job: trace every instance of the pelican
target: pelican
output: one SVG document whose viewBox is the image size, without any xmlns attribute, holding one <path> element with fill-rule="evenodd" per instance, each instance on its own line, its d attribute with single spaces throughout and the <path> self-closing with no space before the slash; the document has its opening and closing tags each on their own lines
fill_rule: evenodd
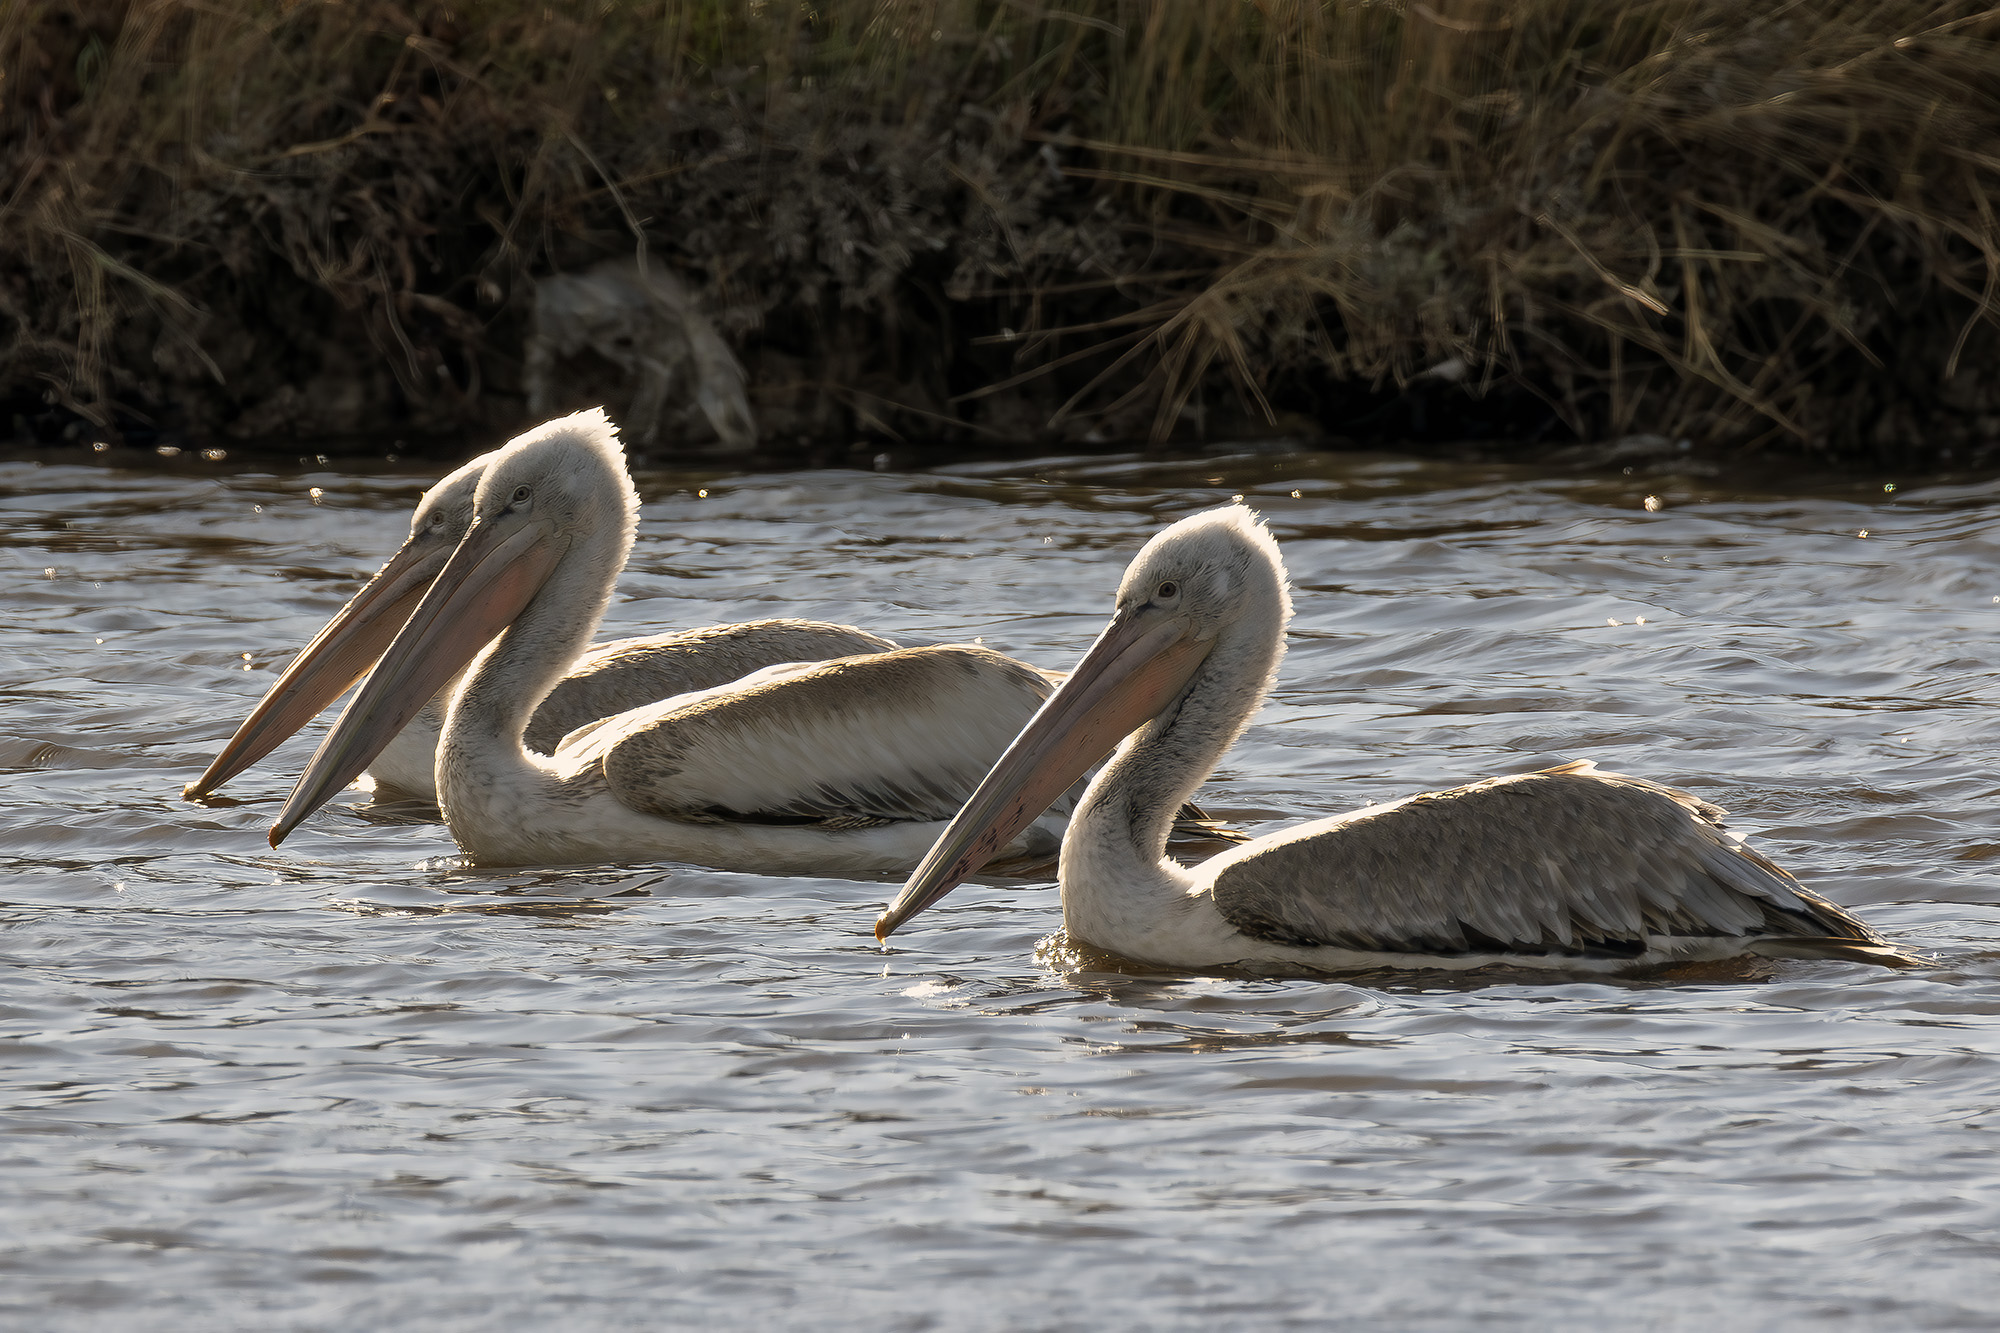
<svg viewBox="0 0 2000 1333">
<path fill-rule="evenodd" d="M 1820 898 L 1721 828 L 1722 810 L 1681 791 L 1578 763 L 1407 798 L 1255 838 L 1185 871 L 1163 855 L 1170 815 L 1235 741 L 1271 687 L 1292 608 L 1277 543 L 1250 509 L 1233 504 L 1179 521 L 1150 540 L 1125 571 L 1110 624 L 1002 757 L 875 924 L 880 940 L 978 870 L 1045 805 L 1125 739 L 1078 803 L 1063 840 L 1058 878 L 1068 939 L 1157 968 L 1313 972 L 1385 967 L 1464 968 L 1492 964 L 1601 972 L 1742 955 L 1849 959 L 1897 967 L 1914 961 L 1844 910 Z"/>
<path fill-rule="evenodd" d="M 183 789 L 184 800 L 200 800 L 252 765 L 346 692 L 379 658 L 462 539 L 472 520 L 475 487 L 498 450 L 471 460 L 429 489 L 416 507 L 407 541 L 288 666 L 202 775 Z M 546 755 L 570 731 L 590 721 L 674 695 L 722 685 L 769 666 L 894 650 L 895 642 L 850 626 L 794 619 L 768 619 L 609 642 L 583 653 L 534 712 L 523 736 L 528 748 Z M 435 754 L 450 690 L 447 684 L 366 768 L 378 799 L 417 799 L 436 804 Z M 576 430 L 612 434 L 615 429 L 599 409 L 564 419 Z"/>
<path fill-rule="evenodd" d="M 489 864 L 546 864 L 666 859 L 770 873 L 899 873 L 916 863 L 990 763 L 1054 687 L 1042 672 L 973 645 L 909 648 L 764 668 L 730 684 L 691 692 L 605 717 L 572 730 L 544 757 L 522 743 L 532 715 L 588 645 L 633 542 L 638 504 L 615 433 L 602 418 L 581 414 L 530 431 L 490 457 L 477 481 L 465 533 L 301 776 L 270 834 L 273 846 L 376 758 L 438 692 L 454 681 L 435 758 L 436 790 L 450 832 L 471 861 Z M 1060 812 L 1021 822 L 1019 851 L 1053 851 L 1065 818 Z"/>
</svg>

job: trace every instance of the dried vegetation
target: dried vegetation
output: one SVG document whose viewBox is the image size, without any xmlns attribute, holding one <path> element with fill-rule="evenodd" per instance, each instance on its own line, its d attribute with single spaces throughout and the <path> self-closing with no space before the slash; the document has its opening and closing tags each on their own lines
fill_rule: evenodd
<svg viewBox="0 0 2000 1333">
<path fill-rule="evenodd" d="M 250 438 L 505 431 L 524 416 L 523 353 L 536 279 L 624 257 L 678 274 L 743 361 L 766 440 L 1162 439 L 1278 431 L 1343 435 L 1611 436 L 1634 432 L 1845 454 L 1979 448 L 2000 440 L 1995 314 L 2000 312 L 2000 11 L 1902 0 L 1430 0 L 1063 0 L 641 0 L 563 4 L 370 0 L 13 0 L 0 11 L 0 387 L 17 430 Z"/>
</svg>

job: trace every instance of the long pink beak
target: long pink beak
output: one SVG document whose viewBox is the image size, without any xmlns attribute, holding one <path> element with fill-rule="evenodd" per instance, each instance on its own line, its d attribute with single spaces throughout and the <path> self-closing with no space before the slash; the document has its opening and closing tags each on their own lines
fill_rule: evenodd
<svg viewBox="0 0 2000 1333">
<path fill-rule="evenodd" d="M 1163 712 L 1179 695 L 1208 651 L 1209 643 L 1188 636 L 1184 625 L 1146 607 L 1119 611 L 1059 689 L 1051 695 L 1008 748 L 877 921 L 874 934 L 880 941 L 988 863 L 1090 768 L 1108 755 L 1121 739 Z"/>
<path fill-rule="evenodd" d="M 184 788 L 183 798 L 192 801 L 206 796 L 263 757 L 327 707 L 367 672 L 405 623 L 449 555 L 441 544 L 412 537 L 346 604 L 289 665 L 199 778 Z"/>
<path fill-rule="evenodd" d="M 359 775 L 437 691 L 454 678 L 519 615 L 542 586 L 567 545 L 557 541 L 549 523 L 502 514 L 475 521 L 427 593 L 320 746 L 288 798 L 269 836 L 275 848 L 293 828 Z"/>
</svg>

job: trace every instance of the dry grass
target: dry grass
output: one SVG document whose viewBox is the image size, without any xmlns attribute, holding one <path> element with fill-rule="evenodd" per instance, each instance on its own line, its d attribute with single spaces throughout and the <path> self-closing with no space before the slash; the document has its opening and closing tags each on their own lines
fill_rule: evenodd
<svg viewBox="0 0 2000 1333">
<path fill-rule="evenodd" d="M 1710 0 L 1406 0 L 1406 4 L 1222 0 L 895 0 L 396 3 L 391 0 L 13 0 L 0 19 L 0 395 L 27 421 L 243 435 L 506 429 L 520 418 L 520 344 L 533 277 L 635 252 L 681 272 L 746 356 L 767 430 L 780 437 L 1223 435 L 1269 423 L 1341 434 L 1414 428 L 1410 409 L 1483 433 L 1659 434 L 1847 453 L 1981 445 L 2000 439 L 2000 383 L 1993 378 L 2000 242 L 1992 206 L 2000 160 L 2000 11 L 1897 0 L 1748 5 Z"/>
</svg>

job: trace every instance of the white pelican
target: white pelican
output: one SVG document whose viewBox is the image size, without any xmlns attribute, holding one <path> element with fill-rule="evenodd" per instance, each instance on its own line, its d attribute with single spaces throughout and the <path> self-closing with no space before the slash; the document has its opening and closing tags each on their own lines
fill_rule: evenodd
<svg viewBox="0 0 2000 1333">
<path fill-rule="evenodd" d="M 472 522 L 474 492 L 495 451 L 474 459 L 429 488 L 415 509 L 406 543 L 292 661 L 203 774 L 184 789 L 184 799 L 200 800 L 255 763 L 337 699 L 380 657 L 442 568 Z M 895 642 L 850 626 L 793 619 L 769 619 L 621 640 L 596 646 L 581 655 L 533 714 L 524 736 L 528 748 L 549 754 L 564 735 L 587 722 L 688 691 L 719 686 L 767 666 L 894 650 Z M 450 685 L 445 686 L 366 768 L 378 799 L 419 799 L 436 804 L 435 755 Z M 614 429 L 600 410 L 591 410 L 565 419 L 578 428 L 611 434 Z"/>
<path fill-rule="evenodd" d="M 1168 819 L 1239 735 L 1266 695 L 1281 656 L 1291 606 L 1278 546 L 1251 510 L 1231 505 L 1182 520 L 1153 537 L 1127 568 L 1109 626 L 992 770 L 875 925 L 880 940 L 984 865 L 1048 801 L 1130 734 L 1079 802 L 1063 842 L 1058 878 L 1068 938 L 1150 966 L 1316 972 L 1389 966 L 1459 968 L 1490 964 L 1599 971 L 1748 954 L 1852 959 L 1894 966 L 1912 961 L 1847 912 L 1818 897 L 1721 828 L 1722 810 L 1683 792 L 1579 763 L 1408 798 L 1256 838 L 1186 871 L 1163 856 Z"/>
<path fill-rule="evenodd" d="M 451 833 L 471 860 L 494 865 L 668 859 L 765 872 L 868 873 L 905 870 L 917 861 L 996 755 L 1053 688 L 1043 673 L 985 649 L 966 646 L 913 648 L 768 668 L 727 686 L 686 694 L 599 720 L 569 733 L 546 758 L 522 746 L 530 715 L 587 645 L 633 542 L 638 501 L 609 425 L 580 416 L 556 421 L 518 438 L 491 457 L 475 489 L 472 522 L 433 583 L 311 761 L 272 828 L 272 845 L 362 770 L 443 686 L 466 673 L 451 697 L 435 762 L 438 797 Z M 1053 850 L 1064 818 L 1022 821 L 1022 851 Z"/>
</svg>

